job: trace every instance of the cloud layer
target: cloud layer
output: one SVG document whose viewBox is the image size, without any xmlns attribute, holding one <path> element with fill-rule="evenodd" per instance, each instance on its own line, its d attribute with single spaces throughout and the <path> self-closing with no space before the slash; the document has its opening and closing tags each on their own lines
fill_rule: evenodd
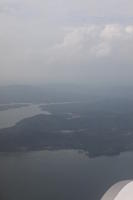
<svg viewBox="0 0 133 200">
<path fill-rule="evenodd" d="M 13 83 L 39 83 L 59 81 L 72 82 L 84 82 L 100 84 L 101 83 L 133 83 L 132 79 L 133 69 L 133 58 L 132 54 L 133 50 L 133 30 L 132 17 L 133 4 L 131 0 L 102 0 L 99 4 L 98 0 L 91 1 L 85 0 L 81 1 L 71 0 L 66 1 L 62 0 L 49 1 L 21 0 L 1 0 L 0 5 L 0 22 L 1 26 L 0 37 L 0 84 Z"/>
<path fill-rule="evenodd" d="M 126 81 L 132 79 L 131 74 L 133 71 L 132 67 L 133 63 L 133 58 L 132 54 L 133 50 L 133 26 L 131 25 L 108 24 L 106 25 L 90 25 L 86 26 L 67 29 L 67 33 L 66 33 L 62 42 L 57 44 L 53 47 L 49 49 L 49 53 L 46 60 L 48 61 L 47 65 L 54 67 L 60 71 L 64 76 L 67 75 L 74 79 L 75 78 L 79 77 L 81 81 L 83 78 L 88 79 L 92 81 L 96 81 L 96 79 L 100 81 L 107 80 L 112 81 L 122 81 L 125 76 Z"/>
</svg>

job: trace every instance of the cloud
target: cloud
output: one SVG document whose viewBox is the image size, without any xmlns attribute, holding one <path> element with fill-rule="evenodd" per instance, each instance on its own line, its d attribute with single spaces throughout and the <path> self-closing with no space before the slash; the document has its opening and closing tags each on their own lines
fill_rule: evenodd
<svg viewBox="0 0 133 200">
<path fill-rule="evenodd" d="M 54 47 L 50 48 L 46 55 L 47 65 L 51 71 L 55 68 L 58 72 L 58 74 L 62 73 L 61 74 L 64 79 L 71 77 L 73 80 L 77 78 L 82 81 L 87 79 L 95 82 L 97 78 L 97 80 L 101 81 L 105 80 L 106 81 L 119 82 L 125 81 L 130 82 L 132 78 L 133 68 L 133 59 L 132 55 L 133 49 L 133 25 L 108 24 L 106 25 L 87 25 L 82 27 L 68 28 L 65 34 L 63 41 L 55 45 Z M 74 76 L 76 72 L 76 77 Z"/>
<path fill-rule="evenodd" d="M 105 25 L 91 25 L 80 27 L 73 28 L 69 29 L 68 33 L 64 36 L 64 40 L 60 43 L 55 45 L 51 50 L 53 53 L 52 52 L 52 57 L 54 57 L 59 60 L 60 60 L 66 56 L 68 60 L 70 60 L 72 55 L 72 59 L 78 60 L 82 55 L 85 59 L 85 55 L 87 57 L 89 62 L 89 59 L 93 59 L 106 57 L 110 58 L 113 54 L 116 58 L 119 54 L 123 60 L 123 58 L 127 59 L 128 57 L 126 56 L 132 57 L 131 52 L 131 51 L 133 47 L 129 44 L 133 44 L 133 26 L 131 25 L 126 25 L 126 26 L 118 24 L 109 24 Z M 122 52 L 125 52 L 126 49 L 128 49 L 128 55 L 126 54 L 122 55 Z M 65 54 L 64 56 L 62 55 Z"/>
<path fill-rule="evenodd" d="M 128 77 L 132 78 L 133 68 L 132 70 L 133 60 L 132 52 L 133 50 L 133 24 L 128 22 L 132 20 L 132 14 L 133 4 L 132 0 L 101 0 L 101 3 L 97 0 L 92 1 L 90 0 L 67 0 L 69 1 L 61 0 L 50 1 L 48 0 L 1 0 L 0 5 L 0 22 L 1 26 L 0 37 L 0 83 L 13 82 L 30 82 L 61 81 L 85 81 L 107 80 L 116 81 L 125 78 L 128 82 Z"/>
</svg>

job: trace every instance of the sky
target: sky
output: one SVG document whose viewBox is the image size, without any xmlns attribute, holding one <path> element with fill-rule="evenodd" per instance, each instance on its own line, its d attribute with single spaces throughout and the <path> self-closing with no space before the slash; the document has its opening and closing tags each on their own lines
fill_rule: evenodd
<svg viewBox="0 0 133 200">
<path fill-rule="evenodd" d="M 54 83 L 58 82 L 63 83 L 82 83 L 96 85 L 104 84 L 125 85 L 133 85 L 133 8 L 133 0 L 57 0 L 1 0 L 0 3 L 0 85 L 9 84 L 37 84 Z"/>
</svg>

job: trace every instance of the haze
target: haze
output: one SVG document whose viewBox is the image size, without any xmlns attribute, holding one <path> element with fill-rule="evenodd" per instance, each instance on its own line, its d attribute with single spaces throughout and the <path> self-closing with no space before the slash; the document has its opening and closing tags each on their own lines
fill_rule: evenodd
<svg viewBox="0 0 133 200">
<path fill-rule="evenodd" d="M 108 85 L 129 85 L 133 83 L 132 78 L 133 80 L 133 58 L 132 54 L 133 50 L 133 0 L 100 0 L 91 0 L 56 0 L 52 1 L 48 0 L 1 0 L 0 5 L 0 23 L 1 27 L 0 36 L 1 45 L 0 46 L 0 85 L 15 84 L 40 84 L 57 82 L 61 82 L 65 83 L 69 82 L 76 83 L 83 83 L 95 85 L 105 84 Z"/>
</svg>

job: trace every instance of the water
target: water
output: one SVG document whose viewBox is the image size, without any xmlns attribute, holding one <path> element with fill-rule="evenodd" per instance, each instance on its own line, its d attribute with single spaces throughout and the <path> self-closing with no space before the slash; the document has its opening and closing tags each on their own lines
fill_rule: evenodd
<svg viewBox="0 0 133 200">
<path fill-rule="evenodd" d="M 50 114 L 48 111 L 42 111 L 39 107 L 39 105 L 35 105 L 31 104 L 28 106 L 18 108 L 10 109 L 2 111 L 0 111 L 0 129 L 14 126 L 16 123 L 24 119 L 24 118 L 28 118 L 39 114 L 43 114 L 42 113 L 47 115 Z"/>
<path fill-rule="evenodd" d="M 45 151 L 24 153 L 4 154 L 0 154 L 0 199 L 3 200 L 70 200 L 99 200 L 103 193 L 113 184 L 118 181 L 133 178 L 133 153 L 124 153 L 119 156 L 111 157 L 102 157 L 91 159 L 84 154 L 74 150 L 63 150 L 61 151 Z"/>
<path fill-rule="evenodd" d="M 0 112 L 0 129 L 5 128 L 11 127 L 15 125 L 16 125 L 16 123 L 26 118 L 32 117 L 36 115 L 41 114 L 49 115 L 51 114 L 50 112 L 46 110 L 42 110 L 40 107 L 41 105 L 45 106 L 50 105 L 57 105 L 79 103 L 80 102 L 55 102 L 51 103 L 45 103 L 36 105 L 34 104 L 29 104 L 29 106 L 22 107 L 16 108 L 11 108 L 7 110 L 1 111 Z M 5 104 L 0 104 L 3 105 Z M 22 104 L 24 104 L 23 102 Z M 21 103 L 20 104 L 21 106 Z"/>
<path fill-rule="evenodd" d="M 103 194 L 110 186 L 118 181 L 128 179 L 133 179 L 133 153 L 124 153 L 119 156 L 109 157 L 100 157 L 92 159 L 88 158 L 88 156 L 75 150 L 64 150 L 60 151 L 46 151 L 15 153 L 11 153 L 7 154 L 0 153 L 0 200 L 99 200 Z M 47 111 L 41 111 L 38 105 L 32 105 L 32 104 L 27 107 L 23 107 L 4 111 L 0 111 L 0 128 L 9 127 L 15 125 L 19 121 L 25 118 L 31 117 L 38 114 L 42 113 L 47 114 L 51 114 Z"/>
</svg>

